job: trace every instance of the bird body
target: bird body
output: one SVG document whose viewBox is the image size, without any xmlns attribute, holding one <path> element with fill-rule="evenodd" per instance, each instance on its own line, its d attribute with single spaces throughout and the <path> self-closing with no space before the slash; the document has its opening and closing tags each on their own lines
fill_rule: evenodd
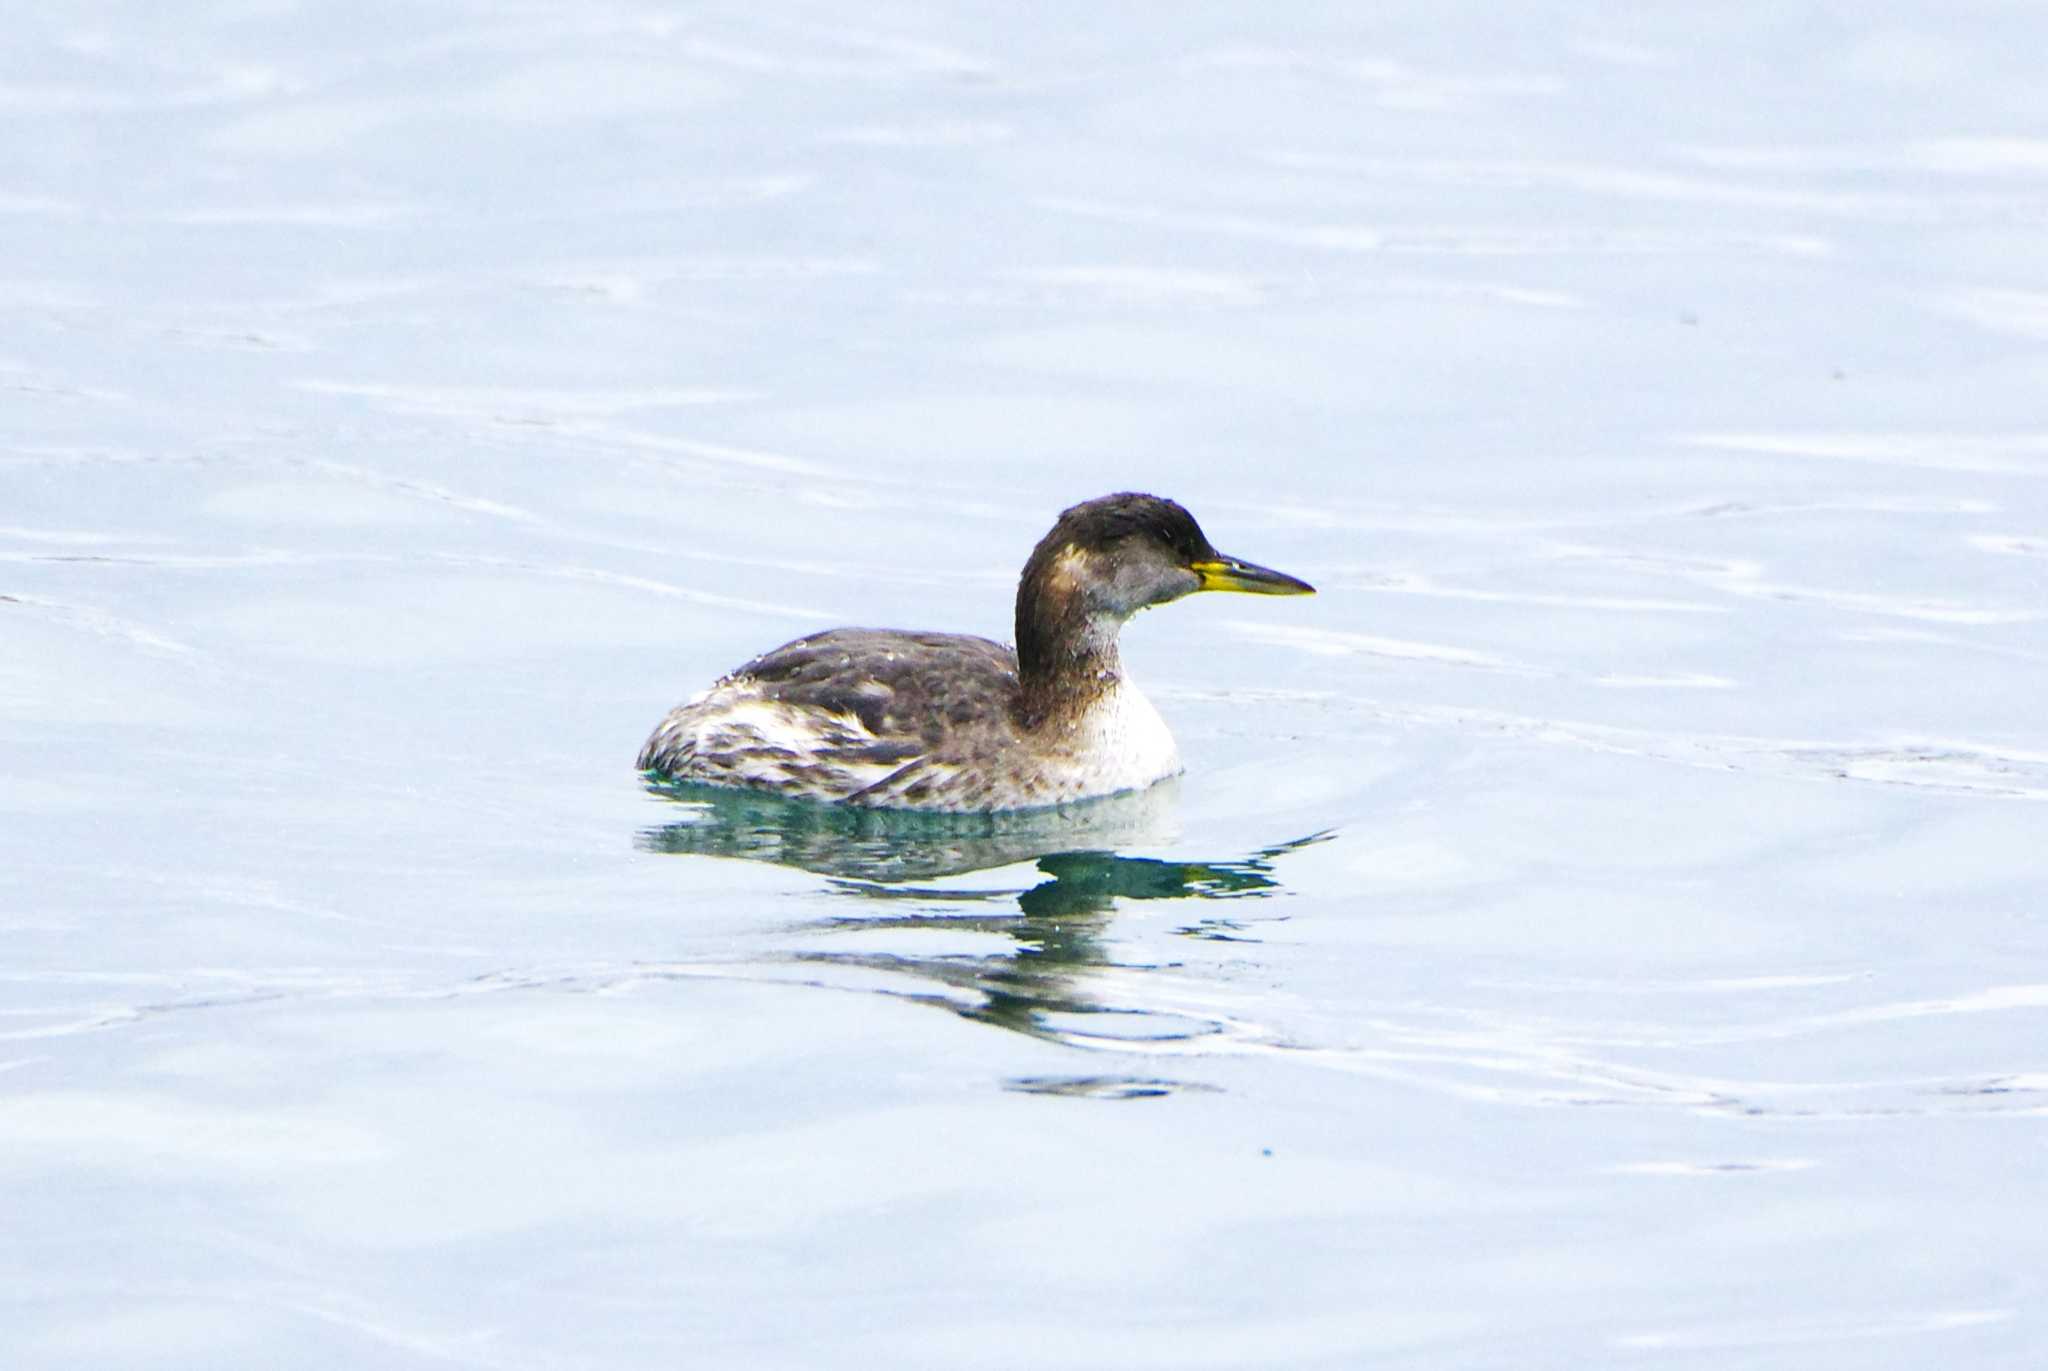
<svg viewBox="0 0 2048 1371">
<path fill-rule="evenodd" d="M 1148 786 L 1180 770 L 1178 751 L 1161 716 L 1126 676 L 1108 682 L 1092 704 L 1051 728 L 1025 729 L 1018 718 L 1019 674 L 1013 650 L 978 636 L 855 628 L 831 630 L 796 640 L 748 663 L 670 714 L 649 739 L 640 764 L 669 778 L 753 788 L 873 807 L 971 811 L 1036 807 Z"/>
<path fill-rule="evenodd" d="M 1123 623 L 1137 610 L 1206 588 L 1307 594 L 1306 582 L 1216 554 L 1186 511 L 1158 497 L 1126 494 L 1084 503 L 1066 511 L 1028 560 L 1018 589 L 1016 649 L 971 635 L 848 628 L 806 635 L 752 660 L 665 716 L 641 750 L 638 766 L 659 780 L 750 788 L 856 806 L 959 812 L 1005 811 L 1061 804 L 1149 786 L 1180 771 L 1179 752 L 1163 719 L 1123 670 L 1115 639 Z"/>
</svg>

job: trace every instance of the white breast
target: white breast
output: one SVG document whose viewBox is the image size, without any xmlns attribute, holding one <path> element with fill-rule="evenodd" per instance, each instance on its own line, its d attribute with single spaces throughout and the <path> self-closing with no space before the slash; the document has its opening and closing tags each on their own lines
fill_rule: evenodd
<svg viewBox="0 0 2048 1371">
<path fill-rule="evenodd" d="M 1086 714 L 1077 739 L 1084 794 L 1100 794 L 1145 787 L 1182 771 L 1180 756 L 1171 733 L 1157 709 L 1126 676 Z"/>
</svg>

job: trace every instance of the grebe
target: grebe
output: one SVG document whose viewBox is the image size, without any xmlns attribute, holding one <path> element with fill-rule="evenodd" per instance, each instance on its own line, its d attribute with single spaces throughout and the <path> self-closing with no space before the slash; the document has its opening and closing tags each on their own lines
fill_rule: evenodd
<svg viewBox="0 0 2048 1371">
<path fill-rule="evenodd" d="M 1121 669 L 1118 632 L 1136 611 L 1199 591 L 1313 594 L 1306 581 L 1217 553 L 1190 514 L 1173 500 L 1122 492 L 1068 508 L 1032 552 L 1021 574 L 1015 605 L 1016 649 L 971 635 L 843 627 L 805 636 L 754 659 L 666 715 L 642 747 L 637 765 L 657 780 L 753 789 L 856 806 L 963 813 L 1030 809 L 1144 788 L 1181 771 L 1177 748 L 1162 718 Z"/>
</svg>

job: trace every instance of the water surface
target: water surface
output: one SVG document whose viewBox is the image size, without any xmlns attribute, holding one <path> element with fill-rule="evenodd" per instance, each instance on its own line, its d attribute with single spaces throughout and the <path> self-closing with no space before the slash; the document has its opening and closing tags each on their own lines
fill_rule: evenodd
<svg viewBox="0 0 2048 1371">
<path fill-rule="evenodd" d="M 9 1366 L 896 1366 L 2033 1367 L 2043 1363 L 2048 671 L 2048 152 L 2034 10 L 1422 6 L 878 7 L 107 4 L 26 13 L 0 62 L 0 938 L 0 1358 Z M 1219 545 L 1316 582 L 1314 600 L 1198 597 L 1135 622 L 1125 656 L 1176 730 L 1189 772 L 1162 792 L 1031 823 L 901 824 L 642 787 L 630 761 L 662 711 L 724 669 L 803 631 L 849 622 L 1005 635 L 1015 568 L 1064 504 L 1123 487 L 1182 499 Z"/>
</svg>

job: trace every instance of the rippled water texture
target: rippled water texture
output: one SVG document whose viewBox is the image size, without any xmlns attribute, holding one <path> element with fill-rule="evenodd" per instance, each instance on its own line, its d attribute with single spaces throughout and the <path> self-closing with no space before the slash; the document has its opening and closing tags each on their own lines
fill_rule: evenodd
<svg viewBox="0 0 2048 1371">
<path fill-rule="evenodd" d="M 2048 724 L 2048 12 L 2026 5 L 834 5 L 105 3 L 16 7 L 0 80 L 0 1365 L 43 1367 L 1356 1367 L 2015 1368 L 2048 1366 Z M 662 711 L 730 665 L 802 631 L 846 622 L 1005 634 L 1015 569 L 1062 505 L 1121 487 L 1180 497 L 1220 546 L 1317 582 L 1314 600 L 1198 597 L 1135 622 L 1126 655 L 1181 739 L 1179 786 L 1050 818 L 923 824 L 641 786 L 630 762 Z"/>
</svg>

